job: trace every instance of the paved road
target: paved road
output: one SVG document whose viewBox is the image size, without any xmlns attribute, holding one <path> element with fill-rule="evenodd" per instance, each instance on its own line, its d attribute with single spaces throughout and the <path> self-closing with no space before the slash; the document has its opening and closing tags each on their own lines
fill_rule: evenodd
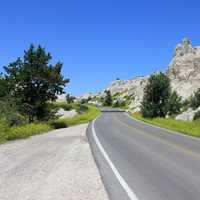
<svg viewBox="0 0 200 200">
<path fill-rule="evenodd" d="M 129 118 L 125 113 L 115 112 L 105 112 L 92 124 L 90 126 L 87 133 L 92 147 L 93 153 L 101 174 L 104 183 L 111 200 L 169 200 L 200 200 L 200 139 L 196 139 L 178 134 L 174 134 L 162 129 L 150 126 L 141 122 Z"/>
</svg>

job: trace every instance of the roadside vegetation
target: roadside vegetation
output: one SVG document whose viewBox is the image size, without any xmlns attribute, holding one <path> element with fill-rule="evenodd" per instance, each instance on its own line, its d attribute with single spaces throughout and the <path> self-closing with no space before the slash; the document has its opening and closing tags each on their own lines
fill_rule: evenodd
<svg viewBox="0 0 200 200">
<path fill-rule="evenodd" d="M 45 49 L 40 46 L 29 45 L 31 46 L 25 51 L 23 57 L 19 58 L 15 61 L 4 67 L 4 73 L 0 74 L 0 144 L 10 140 L 26 138 L 34 135 L 43 133 L 56 128 L 63 128 L 68 126 L 90 121 L 100 113 L 98 109 L 92 106 L 76 102 L 74 97 L 67 94 L 65 102 L 56 102 L 57 96 L 63 94 L 65 85 L 70 81 L 62 76 L 61 72 L 63 64 L 59 62 L 52 64 L 52 58 L 51 54 L 45 51 Z M 68 118 L 63 118 L 61 122 L 57 113 L 60 108 L 62 108 L 67 111 L 75 109 L 77 113 L 76 117 Z"/>
<path fill-rule="evenodd" d="M 193 121 L 176 120 L 175 117 L 182 112 L 190 108 L 197 109 L 200 105 L 200 90 L 196 91 L 188 100 L 182 101 L 181 97 L 174 91 L 171 90 L 170 84 L 170 80 L 166 74 L 159 72 L 151 75 L 146 86 L 144 90 L 144 95 L 143 100 L 141 104 L 141 113 L 132 113 L 131 115 L 137 119 L 159 126 L 192 136 L 200 137 L 200 111 L 195 113 Z"/>
<path fill-rule="evenodd" d="M 173 118 L 164 118 L 160 117 L 152 118 L 148 118 L 142 117 L 141 113 L 132 113 L 131 115 L 135 118 L 151 124 L 161 127 L 165 128 L 182 133 L 188 135 L 198 137 L 200 137 L 200 125 L 199 121 L 189 121 L 177 120 Z"/>
<path fill-rule="evenodd" d="M 59 124 L 59 123 L 63 126 L 70 126 L 89 122 L 96 118 L 100 113 L 100 110 L 95 106 L 91 105 L 87 105 L 87 112 L 86 110 L 77 115 L 73 117 L 64 117 L 57 120 L 56 123 Z"/>
</svg>

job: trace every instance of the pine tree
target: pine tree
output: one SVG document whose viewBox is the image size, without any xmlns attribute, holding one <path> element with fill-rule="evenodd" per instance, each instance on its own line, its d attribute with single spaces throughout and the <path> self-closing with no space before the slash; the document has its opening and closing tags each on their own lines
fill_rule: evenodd
<svg viewBox="0 0 200 200">
<path fill-rule="evenodd" d="M 106 106 L 111 106 L 112 104 L 112 100 L 113 102 L 112 98 L 111 93 L 109 90 L 106 90 L 105 93 L 106 94 L 104 100 L 103 105 Z"/>
<path fill-rule="evenodd" d="M 14 62 L 9 64 L 7 67 L 4 67 L 6 72 L 6 80 L 9 82 L 11 89 L 10 93 L 20 107 L 20 112 L 28 116 L 30 123 L 34 120 L 41 120 L 46 118 L 51 111 L 48 108 L 48 101 L 55 101 L 58 95 L 64 94 L 63 88 L 64 89 L 65 84 L 69 82 L 69 79 L 64 79 L 62 75 L 61 76 L 62 63 L 59 62 L 54 65 L 49 63 L 52 58 L 50 53 L 46 53 L 44 48 L 40 46 L 36 47 L 33 45 L 31 45 L 28 50 L 24 52 L 23 59 L 19 58 Z"/>
<path fill-rule="evenodd" d="M 156 117 L 165 117 L 167 113 L 167 105 L 168 101 L 171 91 L 170 84 L 170 80 L 167 75 L 161 72 L 160 72 L 152 75 L 151 75 L 145 88 L 144 89 L 144 95 L 143 100 L 141 106 L 141 110 L 143 117 L 147 117 L 151 118 Z"/>
</svg>

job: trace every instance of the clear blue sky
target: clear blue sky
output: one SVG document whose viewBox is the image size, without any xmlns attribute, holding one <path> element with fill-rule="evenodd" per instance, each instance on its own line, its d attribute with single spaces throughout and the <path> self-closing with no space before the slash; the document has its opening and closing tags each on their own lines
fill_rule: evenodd
<svg viewBox="0 0 200 200">
<path fill-rule="evenodd" d="M 184 37 L 188 37 L 192 40 L 194 45 L 200 45 L 200 0 L 169 0 L 165 1 L 157 0 L 112 0 L 36 0 L 32 1 L 24 0 L 14 0 L 1 1 L 0 24 L 0 71 L 2 71 L 2 66 L 6 65 L 18 57 L 23 55 L 23 50 L 27 48 L 30 43 L 40 44 L 46 48 L 52 55 L 54 61 L 60 60 L 64 63 L 63 74 L 71 79 L 71 83 L 66 87 L 66 91 L 74 95 L 79 95 L 85 92 L 92 91 L 97 91 L 104 88 L 111 81 L 118 77 L 122 79 L 128 79 L 138 75 L 146 75 L 160 69 L 161 70 L 167 67 L 171 59 L 175 45 Z"/>
</svg>

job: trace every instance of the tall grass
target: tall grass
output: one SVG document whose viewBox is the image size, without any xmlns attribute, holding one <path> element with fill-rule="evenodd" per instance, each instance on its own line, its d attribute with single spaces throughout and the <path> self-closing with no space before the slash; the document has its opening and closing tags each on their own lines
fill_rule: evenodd
<svg viewBox="0 0 200 200">
<path fill-rule="evenodd" d="M 100 112 L 100 110 L 94 106 L 90 105 L 88 105 L 88 110 L 85 112 L 80 114 L 73 117 L 67 118 L 69 117 L 62 118 L 57 121 L 59 122 L 66 123 L 66 125 L 70 126 L 83 123 L 86 123 L 92 120 L 98 116 Z"/>
<path fill-rule="evenodd" d="M 141 120 L 145 122 L 165 128 L 182 133 L 188 135 L 194 136 L 196 137 L 200 137 L 200 122 L 198 121 L 188 121 L 178 120 L 171 118 L 155 118 L 151 119 L 142 117 L 140 113 L 132 113 L 134 114 L 130 114 L 135 118 Z"/>
<path fill-rule="evenodd" d="M 5 122 L 0 121 L 0 143 L 3 143 L 10 140 L 21 139 L 29 137 L 35 135 L 50 131 L 53 128 L 47 123 L 33 123 L 20 126 L 9 127 Z"/>
<path fill-rule="evenodd" d="M 29 137 L 34 135 L 43 133 L 51 130 L 52 128 L 49 124 L 45 123 L 30 123 L 32 124 L 27 124 L 22 126 L 16 127 L 14 127 L 10 128 L 7 138 L 7 140 L 21 139 Z"/>
<path fill-rule="evenodd" d="M 100 112 L 100 110 L 94 106 L 88 105 L 79 105 L 78 104 L 74 105 L 77 109 L 79 114 L 73 117 L 66 118 L 61 118 L 57 120 L 52 122 L 48 122 L 44 123 L 45 122 L 40 122 L 22 125 L 18 126 L 14 126 L 10 127 L 6 121 L 0 119 L 0 144 L 10 140 L 21 139 L 29 137 L 35 135 L 50 131 L 51 130 L 57 128 L 62 128 L 66 127 L 83 123 L 86 123 L 92 120 L 97 117 Z"/>
</svg>

